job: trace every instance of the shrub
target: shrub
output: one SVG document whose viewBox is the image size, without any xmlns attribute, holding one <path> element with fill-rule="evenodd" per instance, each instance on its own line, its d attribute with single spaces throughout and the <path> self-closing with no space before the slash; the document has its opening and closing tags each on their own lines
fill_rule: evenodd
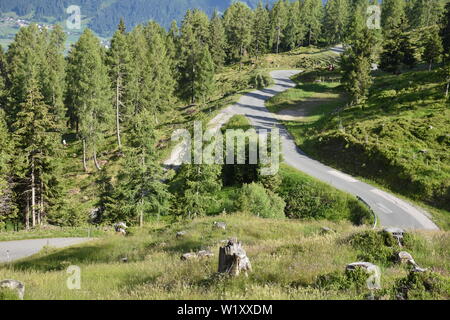
<svg viewBox="0 0 450 320">
<path fill-rule="evenodd" d="M 370 275 L 362 268 L 357 268 L 351 271 L 347 270 L 343 273 L 337 272 L 321 275 L 317 277 L 314 286 L 319 289 L 332 290 L 346 290 L 354 288 L 355 289 L 360 290 L 367 287 L 367 281 Z"/>
<path fill-rule="evenodd" d="M 392 298 L 397 298 L 411 300 L 420 300 L 444 298 L 448 299 L 450 296 L 450 279 L 433 272 L 428 271 L 426 272 L 410 272 L 408 276 L 396 281 L 393 292 L 395 296 Z"/>
<path fill-rule="evenodd" d="M 244 184 L 241 190 L 240 196 L 238 200 L 238 204 L 241 210 L 245 212 L 251 213 L 260 217 L 267 218 L 284 218 L 285 216 L 284 212 L 285 204 L 284 200 L 274 193 L 269 190 L 265 189 L 261 184 L 255 183 L 249 184 Z"/>
<path fill-rule="evenodd" d="M 390 233 L 384 232 L 377 232 L 372 230 L 370 231 L 366 231 L 356 234 L 351 237 L 349 242 L 354 248 L 359 250 L 358 259 L 368 262 L 375 263 L 381 263 L 387 265 L 389 265 L 395 262 L 395 252 L 406 250 L 404 247 L 411 247 L 411 237 L 407 234 L 404 235 L 403 244 L 403 248 L 400 248 L 397 240 Z"/>
<path fill-rule="evenodd" d="M 269 86 L 273 83 L 273 79 L 272 78 L 268 73 L 260 71 L 254 71 L 250 76 L 249 85 L 254 88 L 259 89 L 265 88 Z"/>
</svg>

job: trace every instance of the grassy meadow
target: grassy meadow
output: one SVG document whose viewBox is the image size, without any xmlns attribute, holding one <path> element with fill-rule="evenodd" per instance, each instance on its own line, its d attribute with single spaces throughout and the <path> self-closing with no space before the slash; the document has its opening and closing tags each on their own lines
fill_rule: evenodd
<svg viewBox="0 0 450 320">
<path fill-rule="evenodd" d="M 265 219 L 239 213 L 171 223 L 162 221 L 149 223 L 144 229 L 134 229 L 129 237 L 109 236 L 84 244 L 64 249 L 45 248 L 41 253 L 21 261 L 0 266 L 0 279 L 18 279 L 26 284 L 25 299 L 111 299 L 116 300 L 143 299 L 364 299 L 370 291 L 363 286 L 353 286 L 346 277 L 344 271 L 347 264 L 367 257 L 367 253 L 382 250 L 385 245 L 374 240 L 377 233 L 364 227 L 356 227 L 346 222 L 313 221 L 309 222 L 283 219 Z M 429 275 L 433 285 L 426 290 L 419 285 L 409 286 L 408 299 L 449 299 L 450 236 L 445 232 L 418 232 L 410 235 L 406 248 L 414 257 L 419 265 L 430 269 Z M 228 278 L 217 274 L 219 248 L 225 239 L 237 237 L 243 244 L 254 268 L 248 277 Z M 396 299 L 399 283 L 408 278 L 407 266 L 391 263 L 388 255 L 380 257 L 375 254 L 371 260 L 382 269 L 382 289 L 374 293 L 377 299 Z M 71 264 L 81 267 L 81 290 L 68 290 L 66 283 L 69 276 L 65 271 Z M 183 253 L 210 250 L 216 255 L 211 258 L 187 261 L 179 259 Z M 227 231 L 214 228 L 213 221 L 227 222 Z M 332 228 L 335 232 L 323 235 L 321 226 Z M 186 231 L 186 235 L 180 239 L 175 236 L 177 231 Z M 400 249 L 385 247 L 390 253 Z M 128 263 L 121 262 L 122 258 L 128 258 Z"/>
</svg>

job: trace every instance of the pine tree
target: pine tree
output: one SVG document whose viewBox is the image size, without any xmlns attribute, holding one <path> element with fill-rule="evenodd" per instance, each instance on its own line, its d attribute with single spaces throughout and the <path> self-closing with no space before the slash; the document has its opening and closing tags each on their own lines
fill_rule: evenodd
<svg viewBox="0 0 450 320">
<path fill-rule="evenodd" d="M 143 110 L 136 118 L 132 125 L 129 137 L 129 143 L 124 150 L 126 155 L 126 161 L 118 176 L 118 180 L 111 197 L 110 201 L 106 206 L 106 214 L 104 218 L 111 221 L 118 221 L 137 222 L 142 227 L 146 216 L 154 216 L 158 217 L 167 213 L 170 205 L 171 195 L 168 191 L 168 186 L 163 182 L 164 176 L 163 168 L 158 163 L 158 158 L 155 146 L 156 142 L 155 127 L 153 116 L 148 110 Z"/>
<path fill-rule="evenodd" d="M 225 31 L 222 20 L 216 9 L 210 22 L 209 31 L 209 39 L 208 43 L 210 52 L 215 65 L 219 67 L 223 66 L 226 56 L 225 52 L 226 46 L 226 40 Z"/>
<path fill-rule="evenodd" d="M 195 103 L 197 99 L 202 97 L 203 93 L 199 91 L 202 87 L 199 83 L 200 79 L 199 74 L 205 71 L 200 69 L 206 64 L 200 63 L 204 56 L 204 49 L 208 47 L 208 35 L 206 31 L 209 24 L 207 16 L 199 11 L 197 10 L 192 11 L 194 12 L 188 11 L 183 21 L 181 31 L 180 46 L 182 59 L 180 63 L 180 80 L 179 82 L 181 97 L 186 100 L 190 100 L 191 103 Z"/>
<path fill-rule="evenodd" d="M 289 19 L 288 8 L 289 10 L 289 4 L 284 0 L 278 0 L 274 5 L 270 13 L 271 26 L 270 43 L 272 49 L 275 53 L 279 53 L 283 38 L 286 37 L 284 33 L 287 27 Z"/>
<path fill-rule="evenodd" d="M 450 55 L 450 2 L 448 2 L 445 8 L 445 10 L 442 21 L 441 35 L 442 39 L 444 52 L 446 55 Z"/>
<path fill-rule="evenodd" d="M 200 165 L 192 164 L 183 165 L 179 173 L 182 178 L 184 191 L 180 199 L 178 209 L 182 215 L 188 218 L 193 218 L 205 215 L 208 208 L 215 199 L 214 194 L 221 189 L 222 185 L 220 177 L 221 173 L 221 165 L 208 165 L 204 164 Z"/>
<path fill-rule="evenodd" d="M 285 29 L 283 33 L 284 37 L 282 38 L 281 45 L 284 50 L 291 50 L 299 46 L 303 42 L 305 30 L 300 19 L 301 5 L 301 1 L 295 1 L 291 3 L 287 2 L 288 10 L 288 21 Z"/>
<path fill-rule="evenodd" d="M 424 37 L 424 47 L 423 58 L 429 65 L 429 71 L 433 70 L 432 69 L 432 64 L 438 61 L 441 56 L 443 50 L 441 38 L 440 38 L 438 29 L 435 27 L 430 28 L 432 29 L 428 29 Z"/>
<path fill-rule="evenodd" d="M 402 16 L 395 24 L 391 24 L 388 29 L 385 30 L 385 39 L 383 47 L 383 51 L 380 57 L 382 69 L 395 74 L 399 74 L 403 65 L 410 67 L 410 68 L 414 66 L 416 62 L 415 55 L 415 49 L 412 43 L 411 37 L 411 33 L 407 31 L 408 27 L 405 16 Z"/>
<path fill-rule="evenodd" d="M 129 44 L 126 32 L 126 28 L 123 20 L 121 20 L 119 24 L 118 28 L 111 41 L 111 47 L 108 53 L 108 65 L 110 69 L 110 77 L 112 81 L 114 96 L 116 128 L 116 133 L 118 148 L 122 149 L 121 128 L 121 123 L 124 117 L 130 116 L 130 110 L 127 99 L 128 95 L 127 85 L 129 81 L 131 57 L 128 44 Z"/>
<path fill-rule="evenodd" d="M 409 12 L 410 24 L 414 29 L 426 27 L 430 27 L 436 25 L 440 20 L 444 9 L 444 5 L 447 0 L 415 0 L 412 5 L 411 9 Z"/>
<path fill-rule="evenodd" d="M 195 85 L 196 99 L 201 99 L 203 103 L 206 103 L 214 92 L 215 88 L 215 84 L 214 77 L 215 74 L 214 63 L 207 47 L 204 47 L 200 54 L 200 55 L 196 69 L 198 71 L 195 78 L 194 85 Z"/>
<path fill-rule="evenodd" d="M 241 2 L 235 2 L 227 9 L 224 15 L 224 23 L 228 46 L 228 57 L 230 61 L 237 61 L 241 63 L 243 58 L 250 48 L 252 41 L 252 30 L 253 12 L 247 5 Z"/>
<path fill-rule="evenodd" d="M 305 28 L 307 45 L 310 45 L 318 42 L 321 32 L 322 23 L 323 15 L 323 5 L 321 0 L 304 0 L 301 10 L 301 20 Z"/>
<path fill-rule="evenodd" d="M 13 150 L 13 144 L 6 125 L 5 114 L 2 108 L 0 106 L 0 229 L 7 223 L 16 218 L 16 209 L 13 197 L 12 178 L 12 170 L 11 165 Z M 1 90 L 1 77 L 0 75 L 0 92 Z"/>
<path fill-rule="evenodd" d="M 88 171 L 87 162 L 87 152 L 92 154 L 95 166 L 99 170 L 101 169 L 97 157 L 98 148 L 101 146 L 105 131 L 110 129 L 113 109 L 111 105 L 112 97 L 108 72 L 105 62 L 106 58 L 99 41 L 89 29 L 86 29 L 69 54 L 68 61 L 68 101 L 77 126 L 78 132 L 83 144 L 83 166 L 85 171 Z"/>
<path fill-rule="evenodd" d="M 264 7 L 261 1 L 260 1 L 254 13 L 253 17 L 252 30 L 253 30 L 252 37 L 253 38 L 252 45 L 252 52 L 257 59 L 263 54 L 267 52 L 269 43 L 270 19 L 268 10 Z"/>
<path fill-rule="evenodd" d="M 352 19 L 350 26 L 349 47 L 343 55 L 341 62 L 341 67 L 343 71 L 342 81 L 346 90 L 350 94 L 351 100 L 351 104 L 359 104 L 364 103 L 367 97 L 369 89 L 372 83 L 371 70 L 371 65 L 373 58 L 373 49 L 377 44 L 377 38 L 375 31 L 366 27 L 366 13 L 364 5 L 359 5 L 355 10 L 355 14 Z"/>
<path fill-rule="evenodd" d="M 342 42 L 346 34 L 349 22 L 350 12 L 350 7 L 349 0 L 329 0 L 325 6 L 325 10 L 323 23 L 324 35 L 326 39 L 329 44 L 337 44 Z"/>
<path fill-rule="evenodd" d="M 51 184 L 57 184 L 57 178 L 59 174 L 55 162 L 57 158 L 60 141 L 60 134 L 57 132 L 58 126 L 54 118 L 49 111 L 51 107 L 45 104 L 43 95 L 39 92 L 39 88 L 36 77 L 32 74 L 30 74 L 31 81 L 28 90 L 26 100 L 20 104 L 16 116 L 12 125 L 15 144 L 15 171 L 19 180 L 19 185 L 28 205 L 26 209 L 25 222 L 28 229 L 30 226 L 30 218 L 32 227 L 42 223 L 44 212 L 45 195 L 52 194 L 50 191 Z"/>
<path fill-rule="evenodd" d="M 402 0 L 385 0 L 382 2 L 381 21 L 381 25 L 384 33 L 388 35 L 392 29 L 396 29 L 400 27 L 400 23 L 405 23 L 406 21 L 405 6 L 405 2 Z"/>
</svg>

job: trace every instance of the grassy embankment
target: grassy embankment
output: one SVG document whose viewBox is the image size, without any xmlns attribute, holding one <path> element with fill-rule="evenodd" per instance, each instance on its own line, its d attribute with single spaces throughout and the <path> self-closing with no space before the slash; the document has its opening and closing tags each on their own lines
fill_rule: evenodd
<svg viewBox="0 0 450 320">
<path fill-rule="evenodd" d="M 140 230 L 132 230 L 133 235 L 127 237 L 113 236 L 70 248 L 58 250 L 47 248 L 37 255 L 15 263 L 0 266 L 0 279 L 18 279 L 26 284 L 25 299 L 250 299 L 363 299 L 368 292 L 364 284 L 359 288 L 350 277 L 346 277 L 344 271 L 346 264 L 364 259 L 380 265 L 382 273 L 382 290 L 375 293 L 376 298 L 395 299 L 401 286 L 399 281 L 406 281 L 409 299 L 449 299 L 450 236 L 444 232 L 417 232 L 408 237 L 406 248 L 421 266 L 429 268 L 433 273 L 427 274 L 425 282 L 416 283 L 406 279 L 408 272 L 405 266 L 390 262 L 390 254 L 401 248 L 388 248 L 373 231 L 344 222 L 335 223 L 327 221 L 303 222 L 292 220 L 266 219 L 240 214 L 202 218 L 170 224 L 155 222 Z M 217 276 L 218 251 L 221 241 L 235 236 L 242 241 L 253 266 L 253 273 L 233 279 Z M 66 285 L 69 276 L 65 271 L 70 264 L 81 267 L 81 290 L 69 290 Z M 215 254 L 213 258 L 191 261 L 180 261 L 181 254 L 207 248 Z M 213 221 L 225 221 L 228 226 L 226 231 L 213 228 Z M 321 234 L 321 226 L 327 226 L 337 231 L 330 234 Z M 176 239 L 176 231 L 188 231 L 185 237 Z M 12 297 L 4 292 L 0 292 L 0 297 Z M 128 258 L 128 263 L 120 262 L 123 257 Z"/>
<path fill-rule="evenodd" d="M 297 76 L 294 80 L 298 82 L 298 87 L 276 96 L 268 102 L 269 109 L 275 112 L 283 110 L 300 110 L 298 118 L 284 122 L 300 147 L 309 154 L 327 164 L 412 200 L 432 212 L 437 223 L 447 231 L 450 226 L 450 138 L 448 129 L 450 125 L 450 103 L 443 100 L 443 87 L 437 71 L 415 71 L 396 76 L 380 73 L 376 75 L 369 99 L 365 106 L 345 108 L 347 100 L 340 85 L 335 79 L 339 78 L 338 73 L 311 71 Z M 318 79 L 325 80 L 317 83 Z"/>
</svg>

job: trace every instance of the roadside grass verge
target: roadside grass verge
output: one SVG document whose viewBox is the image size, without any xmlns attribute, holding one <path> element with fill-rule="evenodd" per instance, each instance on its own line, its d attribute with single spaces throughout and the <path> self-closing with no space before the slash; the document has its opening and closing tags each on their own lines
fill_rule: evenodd
<svg viewBox="0 0 450 320">
<path fill-rule="evenodd" d="M 367 228 L 354 226 L 346 222 L 315 221 L 303 222 L 296 220 L 264 219 L 243 214 L 231 214 L 185 221 L 169 224 L 162 222 L 154 222 L 141 229 L 132 230 L 133 235 L 128 237 L 113 236 L 69 248 L 49 250 L 15 263 L 0 265 L 0 279 L 16 279 L 25 283 L 26 287 L 25 299 L 108 299 L 117 300 L 140 299 L 312 299 L 363 299 L 370 290 L 363 288 L 317 286 L 318 277 L 334 274 L 343 275 L 346 264 L 357 261 L 364 250 L 350 243 L 355 234 L 366 232 Z M 428 268 L 448 282 L 449 276 L 449 234 L 444 232 L 416 232 L 412 234 L 414 241 L 408 249 L 413 255 L 419 265 Z M 244 276 L 233 279 L 217 276 L 218 250 L 223 240 L 236 236 L 243 244 L 254 268 L 248 278 Z M 392 290 L 398 280 L 406 278 L 408 272 L 405 266 L 377 261 L 382 271 L 382 286 L 385 291 L 380 292 L 382 299 L 395 299 Z M 65 272 L 69 265 L 78 265 L 81 270 L 81 290 L 69 290 L 66 285 L 69 275 Z M 181 261 L 180 256 L 187 252 L 194 252 L 202 249 L 211 250 L 215 255 L 212 259 Z M 224 221 L 227 225 L 227 231 L 214 228 L 213 221 Z M 443 291 L 435 299 L 448 299 L 449 291 Z M 332 228 L 334 233 L 322 234 L 321 226 Z M 180 239 L 175 236 L 177 231 L 186 231 L 186 235 Z M 128 257 L 128 263 L 120 262 L 123 257 Z"/>
<path fill-rule="evenodd" d="M 91 226 L 81 227 L 52 227 L 48 229 L 33 229 L 29 231 L 23 230 L 16 232 L 9 231 L 7 232 L 0 232 L 0 241 L 6 241 L 25 240 L 32 239 L 55 238 L 84 238 L 91 237 L 95 238 L 104 236 L 109 233 L 102 229 Z"/>
</svg>

